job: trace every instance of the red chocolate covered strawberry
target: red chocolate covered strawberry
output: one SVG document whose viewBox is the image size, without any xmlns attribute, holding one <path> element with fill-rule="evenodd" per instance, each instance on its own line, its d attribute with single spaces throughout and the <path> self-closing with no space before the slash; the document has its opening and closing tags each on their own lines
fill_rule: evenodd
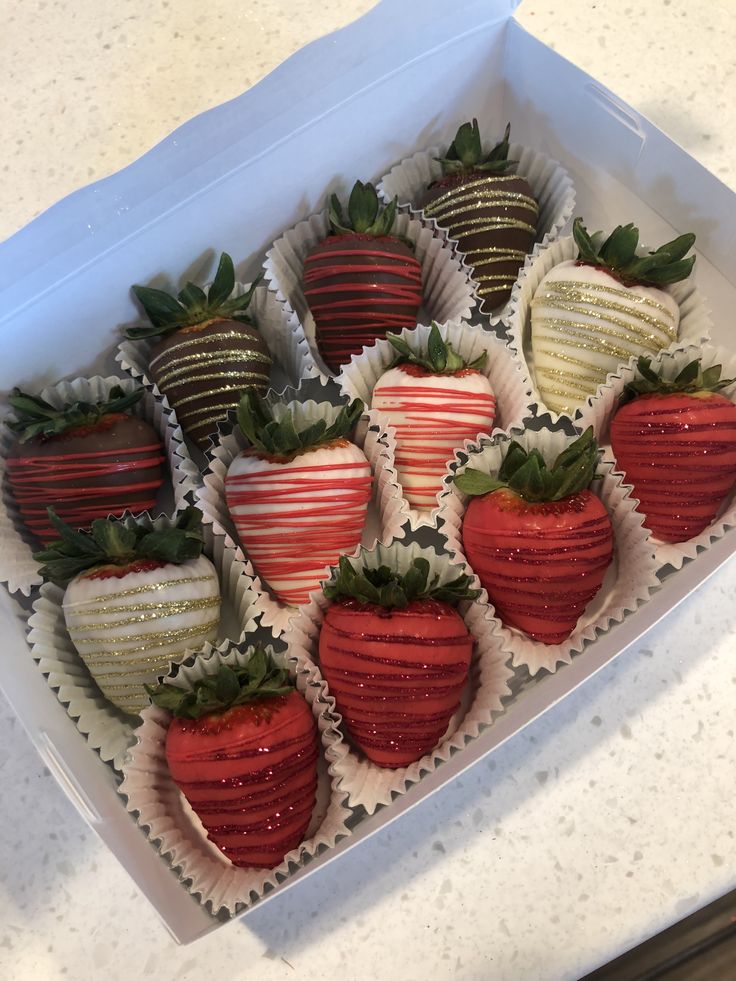
<svg viewBox="0 0 736 981">
<path fill-rule="evenodd" d="M 331 197 L 330 220 L 333 234 L 310 251 L 305 260 L 303 282 L 305 296 L 315 320 L 317 346 L 326 365 L 334 371 L 387 332 L 415 326 L 419 307 L 422 301 L 422 269 L 410 246 L 391 233 L 395 220 L 397 203 L 396 199 L 382 211 L 374 186 L 357 181 L 351 192 L 346 219 L 336 194 Z"/>
<path fill-rule="evenodd" d="M 247 311 L 260 276 L 243 295 L 234 295 L 235 276 L 232 258 L 223 252 L 214 280 L 206 292 L 189 281 L 176 297 L 151 287 L 133 286 L 133 291 L 151 321 L 151 327 L 131 327 L 126 332 L 127 338 L 155 340 L 150 352 L 149 370 L 153 380 L 175 410 L 185 433 L 201 449 L 206 449 L 220 422 L 226 419 L 228 411 L 236 407 L 243 389 L 252 385 L 263 395 L 268 388 L 271 360 L 268 349 Z"/>
<path fill-rule="evenodd" d="M 717 364 L 703 371 L 699 360 L 692 361 L 672 380 L 668 381 L 651 368 L 651 359 L 640 357 L 637 365 L 640 377 L 625 386 L 622 405 L 613 417 L 610 430 L 612 451 L 639 501 L 636 509 L 645 515 L 644 525 L 664 542 L 684 542 L 701 533 L 713 522 L 722 503 L 736 483 L 736 405 L 718 391 L 734 383 L 732 379 L 721 379 L 721 366 Z"/>
<path fill-rule="evenodd" d="M 396 468 L 407 499 L 413 508 L 429 509 L 435 506 L 447 465 L 456 450 L 467 440 L 492 431 L 496 402 L 488 377 L 480 370 L 486 362 L 486 354 L 468 363 L 454 351 L 450 343 L 443 340 L 437 326 L 433 323 L 428 339 L 426 356 L 416 354 L 404 339 L 391 335 L 386 337 L 399 353 L 399 359 L 375 384 L 371 407 L 382 412 L 396 431 Z"/>
<path fill-rule="evenodd" d="M 476 498 L 469 503 L 461 530 L 465 554 L 503 622 L 546 644 L 561 644 L 572 632 L 580 616 L 601 587 L 613 554 L 613 533 L 610 518 L 601 501 L 588 488 L 595 474 L 598 452 L 591 427 L 560 454 L 549 469 L 538 449 L 528 451 L 512 440 L 496 479 L 469 467 L 454 479 L 459 490 Z"/>
<path fill-rule="evenodd" d="M 317 782 L 318 735 L 315 719 L 305 699 L 294 688 L 285 669 L 276 666 L 262 648 L 255 648 L 246 666 L 220 666 L 217 674 L 204 677 L 189 690 L 166 683 L 148 689 L 152 702 L 174 714 L 166 737 L 166 756 L 171 776 L 205 827 L 209 838 L 234 865 L 242 867 L 273 868 L 303 840 L 315 805 Z"/>
<path fill-rule="evenodd" d="M 237 421 L 252 446 L 237 456 L 230 465 L 224 484 L 227 506 L 241 542 L 258 573 L 283 603 L 295 606 L 303 604 L 341 554 L 353 552 L 360 543 L 372 490 L 372 471 L 364 452 L 348 439 L 364 409 L 359 399 L 338 411 L 330 411 L 298 431 L 290 406 L 273 407 L 248 389 L 239 406 Z"/>
<path fill-rule="evenodd" d="M 98 403 L 78 401 L 57 408 L 38 396 L 29 395 L 15 387 L 9 399 L 17 417 L 7 423 L 19 437 L 8 453 L 7 463 L 9 485 L 23 522 L 30 531 L 44 543 L 57 537 L 48 517 L 47 508 L 53 507 L 62 519 L 75 527 L 89 527 L 93 519 L 122 514 L 126 511 L 141 512 L 154 507 L 157 492 L 163 481 L 164 446 L 150 424 L 127 412 L 144 394 L 143 388 L 127 392 L 115 385 L 106 401 Z"/>
<path fill-rule="evenodd" d="M 432 184 L 421 203 L 426 216 L 433 218 L 454 238 L 472 266 L 483 313 L 489 313 L 507 300 L 525 258 L 536 236 L 538 204 L 527 181 L 513 171 L 514 161 L 508 161 L 510 124 L 506 128 L 503 138 L 487 156 L 483 153 L 477 120 L 461 125 L 442 162 L 444 176 Z"/>
<path fill-rule="evenodd" d="M 468 673 L 474 642 L 455 605 L 462 600 L 476 598 L 477 591 L 468 589 L 469 577 L 462 575 L 443 586 L 429 577 L 430 567 L 426 559 L 417 558 L 403 576 L 385 566 L 357 571 L 346 557 L 342 557 L 336 579 L 324 587 L 325 594 L 332 602 L 324 617 L 319 642 L 320 666 L 351 739 L 376 765 L 394 768 L 409 765 L 433 749 L 438 744 L 459 704 Z"/>
</svg>

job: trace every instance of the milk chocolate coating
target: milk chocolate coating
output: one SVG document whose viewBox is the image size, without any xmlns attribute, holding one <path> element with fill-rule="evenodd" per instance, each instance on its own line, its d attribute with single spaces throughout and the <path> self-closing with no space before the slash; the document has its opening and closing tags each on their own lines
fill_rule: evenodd
<svg viewBox="0 0 736 981">
<path fill-rule="evenodd" d="M 233 320 L 220 319 L 206 324 L 183 328 L 161 339 L 151 350 L 150 365 L 151 376 L 174 409 L 185 433 L 203 451 L 217 431 L 217 423 L 225 421 L 228 411 L 237 407 L 245 387 L 255 387 L 261 395 L 268 389 L 271 360 L 266 344 L 255 327 Z"/>
</svg>

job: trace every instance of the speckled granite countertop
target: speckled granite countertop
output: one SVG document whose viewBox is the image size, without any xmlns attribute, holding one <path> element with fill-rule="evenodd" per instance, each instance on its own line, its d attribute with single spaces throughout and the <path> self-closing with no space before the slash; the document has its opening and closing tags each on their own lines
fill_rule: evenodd
<svg viewBox="0 0 736 981">
<path fill-rule="evenodd" d="M 736 846 L 732 803 L 736 754 L 734 739 L 736 563 L 729 564 L 633 649 L 506 745 L 386 830 L 237 924 L 188 948 L 175 948 L 121 867 L 83 823 L 42 765 L 8 707 L 1 705 L 0 974 L 14 979 L 221 978 L 384 978 L 543 979 L 576 978 L 735 886 Z M 128 163 L 187 118 L 244 90 L 298 46 L 371 8 L 369 0 L 311 3 L 170 0 L 15 4 L 3 0 L 4 99 L 0 107 L 6 151 L 0 164 L 0 238 L 8 236 L 59 197 Z M 735 190 L 736 172 L 729 150 L 736 127 L 735 30 L 731 0 L 652 0 L 644 5 L 570 0 L 564 5 L 525 0 L 517 15 L 524 26 L 603 82 L 658 124 Z"/>
</svg>

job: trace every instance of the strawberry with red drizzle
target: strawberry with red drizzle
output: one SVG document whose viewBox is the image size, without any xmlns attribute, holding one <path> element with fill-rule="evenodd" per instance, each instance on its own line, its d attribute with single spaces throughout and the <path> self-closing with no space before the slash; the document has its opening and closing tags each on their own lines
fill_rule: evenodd
<svg viewBox="0 0 736 981">
<path fill-rule="evenodd" d="M 645 515 L 644 524 L 660 540 L 671 543 L 687 541 L 705 530 L 714 520 L 722 503 L 736 483 L 736 405 L 718 391 L 733 384 L 733 379 L 721 379 L 721 364 L 703 370 L 699 359 L 687 364 L 673 380 L 666 380 L 651 367 L 651 359 L 642 357 L 638 362 L 639 376 L 625 386 L 621 406 L 614 415 L 610 431 L 612 451 L 627 481 L 633 485 L 638 510 Z"/>
<path fill-rule="evenodd" d="M 233 459 L 225 478 L 225 493 L 227 506 L 241 542 L 257 572 L 281 602 L 295 607 L 305 602 L 341 554 L 353 552 L 360 543 L 372 490 L 372 472 L 364 452 L 348 439 L 364 408 L 360 399 L 298 430 L 289 405 L 273 406 L 248 389 L 237 411 L 240 428 L 252 446 Z"/>
<path fill-rule="evenodd" d="M 465 555 L 487 593 L 500 619 L 508 626 L 517 628 L 532 638 L 548 645 L 560 644 L 572 633 L 581 615 L 601 587 L 613 555 L 613 533 L 610 518 L 600 499 L 588 489 L 595 475 L 599 451 L 590 427 L 548 466 L 538 449 L 526 450 L 516 441 L 511 441 L 497 478 L 468 467 L 454 479 L 458 489 L 472 497 L 463 520 L 462 537 Z"/>
<path fill-rule="evenodd" d="M 62 605 L 69 636 L 103 695 L 124 713 L 137 714 L 149 703 L 144 684 L 154 682 L 189 650 L 195 650 L 216 639 L 220 620 L 220 586 L 213 564 L 202 553 L 201 512 L 189 507 L 173 526 L 154 529 L 135 519 L 113 520 L 95 519 L 90 532 L 74 531 L 50 510 L 50 519 L 60 538 L 34 557 L 43 564 L 40 571 L 44 578 L 66 588 Z"/>
<path fill-rule="evenodd" d="M 47 516 L 47 507 L 53 507 L 64 520 L 76 527 L 88 528 L 94 519 L 111 515 L 121 515 L 126 511 L 141 512 L 152 508 L 163 480 L 164 446 L 149 423 L 128 413 L 144 394 L 143 388 L 127 392 L 114 385 L 107 400 L 97 403 L 78 401 L 55 407 L 40 397 L 27 394 L 16 387 L 8 399 L 17 415 L 7 423 L 19 438 L 11 448 L 6 461 L 10 488 L 21 518 L 27 528 L 45 544 L 56 536 Z"/>
<path fill-rule="evenodd" d="M 403 338 L 387 334 L 387 339 L 399 353 L 399 358 L 374 386 L 372 408 L 383 413 L 396 432 L 396 468 L 407 499 L 413 508 L 429 509 L 435 506 L 448 462 L 467 439 L 474 439 L 481 433 L 489 433 L 493 426 L 496 401 L 488 378 L 481 370 L 486 360 L 486 353 L 468 363 L 454 351 L 450 343 L 443 340 L 436 324 L 432 324 L 425 354 L 417 354 Z"/>
<path fill-rule="evenodd" d="M 470 578 L 464 575 L 442 585 L 436 576 L 431 580 L 428 560 L 417 557 L 403 576 L 385 566 L 357 570 L 349 559 L 342 557 L 336 577 L 322 588 L 331 604 L 326 611 L 319 639 L 319 664 L 350 737 L 370 761 L 382 767 L 399 768 L 419 760 L 440 742 L 459 703 L 468 673 L 474 642 L 459 612 L 454 607 L 461 601 L 474 599 L 479 591 L 468 589 Z"/>
<path fill-rule="evenodd" d="M 285 669 L 279 668 L 262 648 L 256 647 L 245 665 L 221 665 L 215 675 L 207 675 L 187 689 L 166 682 L 148 689 L 153 703 L 173 713 L 166 737 L 166 757 L 171 776 L 203 824 L 209 839 L 236 867 L 273 868 L 304 839 L 315 806 L 317 783 L 318 736 L 315 718 L 305 699 L 293 686 Z"/>
<path fill-rule="evenodd" d="M 364 347 L 385 336 L 386 332 L 415 326 L 422 297 L 422 269 L 409 244 L 391 233 L 396 217 L 397 199 L 382 210 L 374 186 L 357 181 L 351 191 L 346 218 L 336 194 L 331 197 L 330 220 L 333 234 L 310 251 L 305 260 L 303 280 L 304 294 L 315 321 L 317 347 L 327 367 L 336 372 Z"/>
</svg>

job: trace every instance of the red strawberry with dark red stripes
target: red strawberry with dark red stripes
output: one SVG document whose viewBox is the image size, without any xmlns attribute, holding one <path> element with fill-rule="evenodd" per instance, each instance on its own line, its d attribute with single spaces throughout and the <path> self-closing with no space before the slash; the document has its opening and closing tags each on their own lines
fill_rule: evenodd
<svg viewBox="0 0 736 981">
<path fill-rule="evenodd" d="M 460 614 L 453 607 L 462 599 L 474 599 L 478 592 L 468 589 L 469 578 L 463 575 L 442 586 L 429 578 L 429 562 L 418 557 L 403 576 L 385 567 L 356 571 L 348 559 L 342 557 L 337 578 L 323 589 L 332 602 L 325 614 L 319 641 L 320 666 L 351 739 L 371 761 L 382 767 L 402 767 L 419 759 L 438 745 L 458 704 L 467 678 L 474 642 Z"/>
<path fill-rule="evenodd" d="M 627 400 L 613 417 L 610 431 L 612 450 L 627 482 L 633 485 L 638 510 L 645 515 L 644 525 L 664 542 L 684 542 L 701 533 L 713 522 L 722 503 L 736 483 L 736 405 L 718 391 L 734 382 L 729 379 L 721 379 L 721 365 L 715 365 L 703 371 L 699 359 L 690 363 L 670 382 L 651 369 L 651 359 L 642 357 L 638 362 L 639 377 L 625 386 L 623 400 Z"/>
<path fill-rule="evenodd" d="M 548 466 L 538 449 L 528 451 L 512 440 L 497 478 L 469 468 L 454 478 L 459 490 L 474 497 L 468 506 L 463 523 L 462 536 L 465 555 L 489 596 L 498 616 L 505 623 L 546 644 L 561 644 L 573 631 L 582 613 L 600 589 L 613 556 L 613 533 L 610 519 L 602 501 L 587 488 L 594 476 L 599 456 L 591 427 Z"/>
<path fill-rule="evenodd" d="M 163 480 L 164 446 L 151 425 L 127 411 L 144 395 L 143 388 L 127 392 L 115 385 L 106 401 L 98 403 L 78 401 L 57 408 L 38 396 L 29 395 L 15 387 L 9 399 L 17 416 L 7 424 L 20 436 L 6 458 L 10 488 L 24 524 L 42 542 L 47 543 L 58 537 L 48 518 L 47 508 L 52 506 L 65 522 L 76 528 L 89 528 L 93 520 L 111 515 L 120 516 L 126 511 L 138 513 L 152 508 Z"/>
<path fill-rule="evenodd" d="M 346 218 L 336 195 L 331 197 L 330 220 L 333 234 L 312 249 L 305 259 L 303 279 L 304 293 L 315 321 L 317 347 L 326 365 L 333 371 L 337 371 L 365 346 L 386 335 L 387 331 L 397 332 L 415 326 L 422 297 L 422 268 L 409 245 L 391 233 L 395 220 L 397 203 L 396 199 L 382 211 L 374 186 L 357 181 L 351 193 Z"/>
<path fill-rule="evenodd" d="M 304 839 L 316 800 L 318 744 L 317 726 L 311 708 L 289 681 L 287 670 L 277 667 L 263 649 L 255 648 L 246 666 L 221 665 L 216 675 L 205 676 L 189 690 L 165 683 L 148 689 L 153 702 L 175 715 L 167 732 L 166 757 L 172 778 L 202 822 L 212 843 L 237 867 L 273 868 Z"/>
</svg>

